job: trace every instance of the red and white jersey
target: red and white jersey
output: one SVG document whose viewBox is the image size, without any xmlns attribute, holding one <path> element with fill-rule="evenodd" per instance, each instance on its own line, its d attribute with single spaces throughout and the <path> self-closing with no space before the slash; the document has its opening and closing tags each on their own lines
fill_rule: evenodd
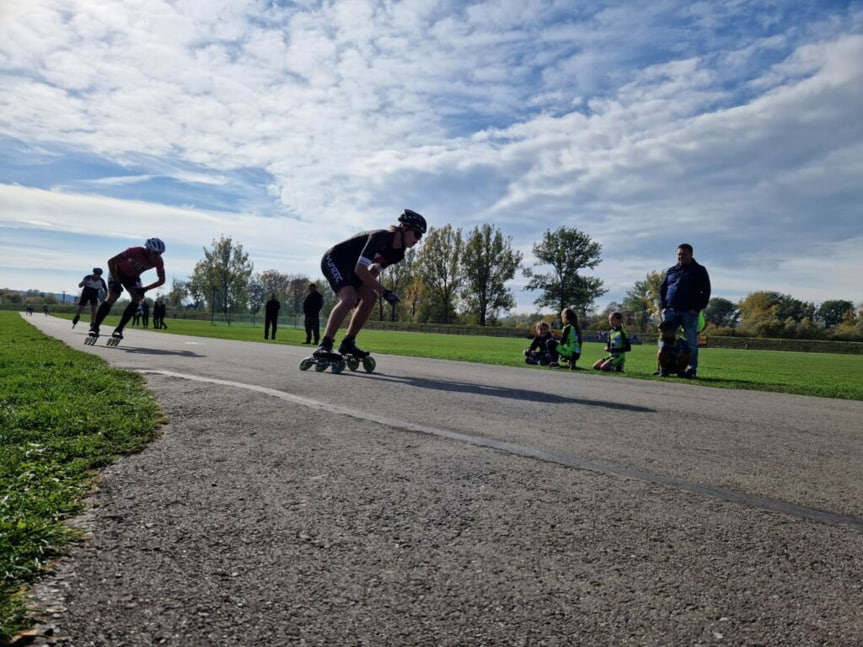
<svg viewBox="0 0 863 647">
<path fill-rule="evenodd" d="M 155 268 L 160 279 L 164 279 L 165 274 L 164 269 L 164 264 L 161 255 L 149 252 L 145 247 L 137 246 L 127 249 L 114 257 L 117 269 L 120 273 L 130 278 L 139 278 L 141 274 L 148 270 Z"/>
</svg>

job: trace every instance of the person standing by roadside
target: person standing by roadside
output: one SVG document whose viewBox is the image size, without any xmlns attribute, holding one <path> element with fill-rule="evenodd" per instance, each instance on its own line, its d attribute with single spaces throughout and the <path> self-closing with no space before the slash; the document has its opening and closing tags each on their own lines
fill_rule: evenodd
<svg viewBox="0 0 863 647">
<path fill-rule="evenodd" d="M 272 293 L 271 299 L 266 302 L 265 307 L 265 340 L 270 338 L 270 329 L 272 329 L 272 334 L 271 338 L 275 341 L 278 321 L 278 316 L 280 308 L 280 302 L 276 299 L 276 295 Z"/>
<path fill-rule="evenodd" d="M 309 283 L 308 288 L 308 293 L 303 302 L 304 321 L 306 338 L 304 344 L 311 344 L 314 338 L 314 345 L 318 346 L 320 335 L 320 312 L 323 306 L 323 295 L 317 289 L 315 283 Z"/>
<path fill-rule="evenodd" d="M 698 336 L 699 314 L 707 306 L 710 299 L 711 287 L 708 271 L 693 258 L 693 246 L 687 243 L 681 243 L 677 250 L 677 264 L 667 269 L 660 287 L 660 307 L 663 320 L 683 327 L 685 337 L 690 349 L 689 365 L 684 370 L 684 377 L 691 378 L 697 377 L 698 359 Z"/>
<path fill-rule="evenodd" d="M 99 296 L 103 291 L 107 296 L 107 285 L 102 277 L 103 271 L 101 268 L 95 267 L 90 275 L 86 275 L 79 284 L 82 290 L 77 311 L 73 318 L 72 323 L 73 328 L 77 325 L 81 314 L 86 305 L 90 304 L 91 312 L 91 322 L 95 319 L 97 306 L 99 302 Z"/>
</svg>

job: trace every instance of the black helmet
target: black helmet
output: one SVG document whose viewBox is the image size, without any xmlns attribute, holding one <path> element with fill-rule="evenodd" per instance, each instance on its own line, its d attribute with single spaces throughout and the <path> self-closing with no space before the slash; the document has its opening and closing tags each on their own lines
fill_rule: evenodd
<svg viewBox="0 0 863 647">
<path fill-rule="evenodd" d="M 93 274 L 101 276 L 103 273 L 103 272 L 102 268 L 96 267 L 94 267 L 92 271 Z"/>
<path fill-rule="evenodd" d="M 409 209 L 405 209 L 397 220 L 408 228 L 412 228 L 418 231 L 422 234 L 425 234 L 427 230 L 427 224 L 425 218 L 421 215 Z"/>
</svg>

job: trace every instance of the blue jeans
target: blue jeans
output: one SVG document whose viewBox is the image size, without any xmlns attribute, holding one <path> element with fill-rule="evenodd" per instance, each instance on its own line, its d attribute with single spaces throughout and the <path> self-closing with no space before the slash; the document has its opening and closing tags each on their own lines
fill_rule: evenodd
<svg viewBox="0 0 863 647">
<path fill-rule="evenodd" d="M 683 327 L 685 337 L 690 349 L 690 362 L 689 367 L 696 371 L 698 364 L 698 325 L 699 315 L 690 311 L 680 311 L 669 308 L 664 311 L 663 320 Z"/>
</svg>

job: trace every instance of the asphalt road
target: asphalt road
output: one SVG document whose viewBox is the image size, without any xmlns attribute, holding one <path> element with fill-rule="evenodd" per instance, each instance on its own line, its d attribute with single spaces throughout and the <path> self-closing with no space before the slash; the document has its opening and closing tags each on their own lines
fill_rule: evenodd
<svg viewBox="0 0 863 647">
<path fill-rule="evenodd" d="M 378 355 L 375 374 L 300 372 L 297 364 L 311 349 L 268 343 L 238 343 L 130 329 L 119 348 L 83 346 L 87 326 L 71 329 L 70 321 L 37 315 L 27 320 L 73 347 L 99 355 L 118 368 L 142 372 L 170 422 L 158 442 L 106 470 L 90 513 L 83 520 L 91 535 L 36 591 L 49 630 L 74 645 L 863 645 L 863 403 L 710 388 L 675 380 L 650 382 L 581 372 L 505 368 Z"/>
</svg>

